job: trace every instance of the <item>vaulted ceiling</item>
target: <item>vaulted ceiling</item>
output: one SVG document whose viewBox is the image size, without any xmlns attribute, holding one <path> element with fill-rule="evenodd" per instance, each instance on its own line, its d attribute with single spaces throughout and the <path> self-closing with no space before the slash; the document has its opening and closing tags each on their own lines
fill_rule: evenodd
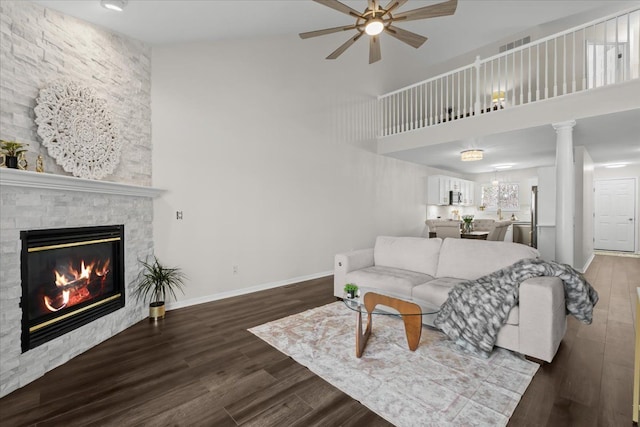
<svg viewBox="0 0 640 427">
<path fill-rule="evenodd" d="M 122 14 L 101 8 L 99 0 L 35 0 L 41 5 L 87 21 L 154 46 L 181 43 L 274 37 L 295 37 L 301 32 L 351 24 L 353 20 L 349 16 L 309 0 L 130 0 Z M 418 51 L 390 37 L 382 40 L 382 62 L 370 66 L 384 69 L 414 67 L 425 69 L 499 41 L 508 41 L 509 37 L 562 20 L 576 21 L 571 25 L 581 24 L 600 11 L 623 10 L 640 5 L 640 1 L 512 0 L 460 0 L 455 15 L 404 23 L 403 28 L 428 37 L 428 41 Z M 602 163 L 623 160 L 640 163 L 640 151 L 636 148 L 640 113 L 640 109 L 618 117 L 613 116 L 581 122 L 581 134 L 595 162 Z M 546 137 L 552 129 L 544 127 L 483 137 L 482 145 L 500 154 L 500 160 L 526 153 L 528 161 L 518 167 L 532 167 L 553 164 L 555 139 Z M 398 158 L 462 173 L 478 173 L 492 170 L 490 165 L 479 171 L 464 170 L 456 154 L 465 141 L 453 141 L 448 144 L 433 145 Z M 350 37 L 352 33 L 336 33 L 299 42 L 312 44 L 328 54 Z M 414 82 L 407 81 L 407 74 L 380 72 L 382 90 L 392 90 Z M 368 57 L 368 44 L 362 40 L 342 55 L 358 56 L 365 63 Z M 408 10 L 433 4 L 439 1 L 409 0 L 400 10 Z M 343 2 L 358 11 L 366 8 L 367 0 L 352 0 Z M 340 58 L 334 62 L 336 67 L 344 66 Z M 539 144 L 543 134 L 548 144 Z M 609 145 L 603 145 L 602 140 L 606 135 Z"/>
</svg>

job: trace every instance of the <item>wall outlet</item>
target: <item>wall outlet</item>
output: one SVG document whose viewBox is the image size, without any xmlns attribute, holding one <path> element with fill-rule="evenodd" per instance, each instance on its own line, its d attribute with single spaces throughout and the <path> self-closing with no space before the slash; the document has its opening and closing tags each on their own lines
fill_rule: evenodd
<svg viewBox="0 0 640 427">
<path fill-rule="evenodd" d="M 235 265 L 233 267 L 233 274 L 238 274 L 238 267 L 239 266 Z"/>
<path fill-rule="evenodd" d="M 182 220 L 183 218 L 183 211 L 176 211 L 176 219 L 178 220 Z"/>
</svg>

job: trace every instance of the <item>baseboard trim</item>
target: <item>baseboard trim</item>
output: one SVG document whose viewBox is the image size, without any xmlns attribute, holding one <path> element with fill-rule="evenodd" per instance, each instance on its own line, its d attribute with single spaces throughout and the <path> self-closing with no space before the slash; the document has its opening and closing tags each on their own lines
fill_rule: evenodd
<svg viewBox="0 0 640 427">
<path fill-rule="evenodd" d="M 166 305 L 166 309 L 167 311 L 191 306 L 233 297 L 270 289 L 305 281 L 329 276 L 334 274 L 333 270 L 304 276 L 300 276 L 293 278 L 258 285 L 240 289 L 218 293 L 201 297 L 178 301 Z"/>
<path fill-rule="evenodd" d="M 589 258 L 583 267 L 583 268 L 578 270 L 579 272 L 584 274 L 587 270 L 591 263 L 594 259 L 595 258 L 595 254 L 592 252 Z"/>
<path fill-rule="evenodd" d="M 624 252 L 618 251 L 598 250 L 594 250 L 594 255 L 614 256 L 627 257 L 636 258 L 640 258 L 640 252 Z"/>
</svg>

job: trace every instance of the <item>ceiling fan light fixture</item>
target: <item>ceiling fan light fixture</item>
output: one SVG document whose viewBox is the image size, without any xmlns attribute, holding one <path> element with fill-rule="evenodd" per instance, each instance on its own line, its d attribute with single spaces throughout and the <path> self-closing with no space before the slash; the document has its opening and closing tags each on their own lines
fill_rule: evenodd
<svg viewBox="0 0 640 427">
<path fill-rule="evenodd" d="M 460 154 L 461 158 L 461 161 L 478 161 L 483 159 L 483 150 L 475 149 L 469 149 L 471 150 L 466 150 L 461 152 Z"/>
<path fill-rule="evenodd" d="M 384 24 L 382 20 L 378 19 L 370 19 L 372 20 L 368 21 L 365 27 L 365 31 L 368 35 L 372 36 L 380 34 L 384 29 Z"/>
<path fill-rule="evenodd" d="M 338 0 L 313 0 L 318 3 L 354 18 L 355 24 L 301 33 L 299 34 L 300 38 L 304 39 L 351 30 L 358 32 L 325 58 L 331 60 L 336 59 L 365 34 L 369 35 L 369 65 L 381 60 L 379 35 L 384 32 L 406 44 L 417 49 L 425 42 L 428 38 L 396 26 L 396 23 L 454 15 L 459 0 L 447 0 L 415 9 L 397 13 L 396 10 L 405 4 L 408 0 L 391 0 L 385 7 L 380 7 L 379 0 L 366 0 L 367 6 L 363 13 Z"/>
<path fill-rule="evenodd" d="M 127 4 L 129 0 L 101 0 L 100 2 L 101 6 L 105 8 L 113 11 L 122 12 Z"/>
</svg>

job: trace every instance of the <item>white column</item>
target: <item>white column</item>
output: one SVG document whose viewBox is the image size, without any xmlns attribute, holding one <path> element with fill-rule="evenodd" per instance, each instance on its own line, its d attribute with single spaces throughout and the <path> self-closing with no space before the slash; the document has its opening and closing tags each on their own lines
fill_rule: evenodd
<svg viewBox="0 0 640 427">
<path fill-rule="evenodd" d="M 556 213 L 555 217 L 556 227 L 556 231 L 555 258 L 557 262 L 573 265 L 574 259 L 574 220 L 575 198 L 573 141 L 572 132 L 576 122 L 572 120 L 564 122 L 556 123 L 552 125 L 556 132 Z"/>
</svg>

